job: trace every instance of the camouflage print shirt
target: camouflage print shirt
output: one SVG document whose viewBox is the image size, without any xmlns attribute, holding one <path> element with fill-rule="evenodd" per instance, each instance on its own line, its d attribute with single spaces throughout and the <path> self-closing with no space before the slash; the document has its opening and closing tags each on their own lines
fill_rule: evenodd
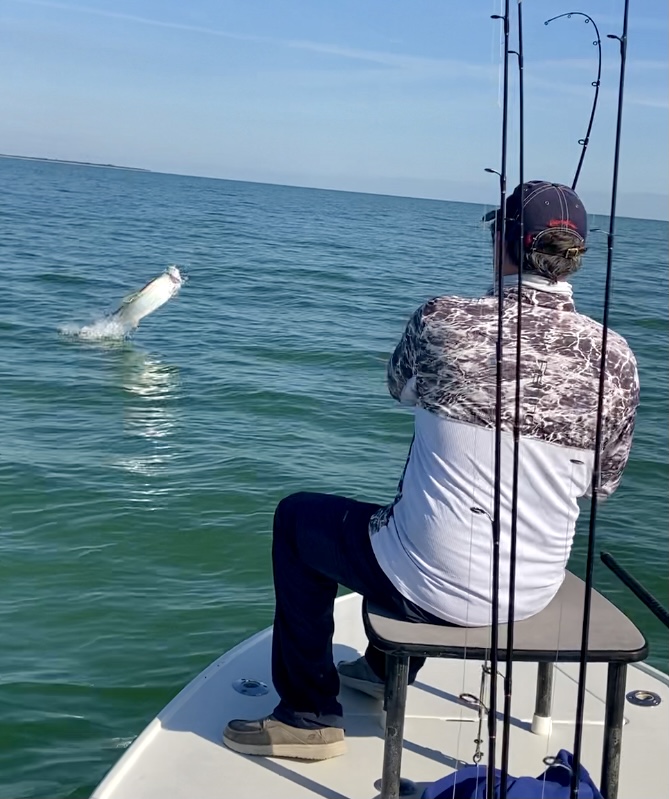
<svg viewBox="0 0 669 799">
<path fill-rule="evenodd" d="M 492 292 L 483 298 L 440 297 L 429 300 L 414 313 L 388 365 L 388 385 L 392 397 L 415 408 L 415 435 L 394 502 L 374 515 L 370 525 L 373 548 L 384 571 L 406 597 L 450 623 L 473 625 L 490 623 L 491 519 L 493 512 L 498 298 Z M 602 325 L 576 312 L 569 283 L 550 284 L 544 278 L 524 276 L 521 307 L 521 393 L 516 618 L 524 618 L 541 610 L 553 597 L 562 582 L 579 511 L 577 499 L 589 495 L 592 477 L 602 338 Z M 609 496 L 617 487 L 629 456 L 639 392 L 636 358 L 623 338 L 609 329 L 603 419 L 600 496 Z M 515 346 L 518 312 L 517 276 L 505 278 L 503 300 L 501 539 L 501 598 L 508 580 L 515 383 Z"/>
</svg>

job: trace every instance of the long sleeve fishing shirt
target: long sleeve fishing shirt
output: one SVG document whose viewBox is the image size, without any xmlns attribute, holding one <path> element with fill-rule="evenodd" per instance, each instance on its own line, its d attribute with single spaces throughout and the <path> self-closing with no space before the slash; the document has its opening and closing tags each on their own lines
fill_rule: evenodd
<svg viewBox="0 0 669 799">
<path fill-rule="evenodd" d="M 415 408 L 414 436 L 395 500 L 372 517 L 370 528 L 372 546 L 381 567 L 402 595 L 445 621 L 466 626 L 490 625 L 492 614 L 492 521 L 494 513 L 497 299 L 493 294 L 481 298 L 439 297 L 426 302 L 412 316 L 388 366 L 388 388 L 394 398 Z M 528 275 L 524 276 L 521 304 L 521 403 L 519 457 L 515 618 L 520 621 L 542 610 L 557 592 L 563 580 L 579 512 L 578 499 L 591 493 L 603 326 L 575 310 L 569 283 L 551 284 L 543 278 Z M 609 329 L 604 402 L 599 499 L 616 490 L 630 451 L 640 388 L 635 357 L 624 339 Z M 501 419 L 500 540 L 500 620 L 507 617 L 512 507 L 513 443 L 518 305 L 517 275 L 506 278 L 503 293 L 503 359 Z"/>
</svg>

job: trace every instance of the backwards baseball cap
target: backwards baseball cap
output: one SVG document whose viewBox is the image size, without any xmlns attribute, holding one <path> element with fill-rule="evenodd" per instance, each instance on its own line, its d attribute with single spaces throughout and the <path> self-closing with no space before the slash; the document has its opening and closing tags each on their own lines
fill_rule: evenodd
<svg viewBox="0 0 669 799">
<path fill-rule="evenodd" d="M 506 218 L 505 237 L 507 242 L 514 243 L 519 240 L 521 207 L 523 212 L 524 249 L 542 252 L 542 238 L 547 232 L 555 230 L 569 231 L 574 234 L 575 246 L 565 251 L 564 256 L 573 257 L 573 250 L 584 251 L 588 230 L 587 213 L 580 198 L 573 190 L 565 185 L 543 181 L 530 181 L 516 187 L 506 201 Z M 485 215 L 484 221 L 496 220 L 497 225 L 501 225 L 500 208 Z M 557 254 L 553 251 L 549 254 Z"/>
</svg>

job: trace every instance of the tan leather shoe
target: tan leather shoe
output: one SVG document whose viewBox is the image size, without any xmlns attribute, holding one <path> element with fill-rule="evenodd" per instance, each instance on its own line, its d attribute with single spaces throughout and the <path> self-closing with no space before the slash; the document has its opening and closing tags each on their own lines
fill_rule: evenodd
<svg viewBox="0 0 669 799">
<path fill-rule="evenodd" d="M 250 721 L 242 720 L 231 720 L 225 729 L 222 742 L 229 748 L 242 754 L 260 756 L 278 757 L 311 760 L 322 760 L 341 755 L 347 751 L 343 730 L 335 727 L 325 727 L 312 730 L 292 727 L 270 716 L 262 719 Z"/>
</svg>

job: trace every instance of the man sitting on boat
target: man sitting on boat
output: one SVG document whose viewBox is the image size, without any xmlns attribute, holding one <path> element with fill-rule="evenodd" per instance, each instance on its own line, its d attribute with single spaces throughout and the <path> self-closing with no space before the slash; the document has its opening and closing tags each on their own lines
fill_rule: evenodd
<svg viewBox="0 0 669 799">
<path fill-rule="evenodd" d="M 476 627 L 492 623 L 492 529 L 495 446 L 497 299 L 493 291 L 480 299 L 446 296 L 431 299 L 414 312 L 388 366 L 389 393 L 402 403 L 415 406 L 415 433 L 395 501 L 386 507 L 330 495 L 299 493 L 281 500 L 275 512 L 272 551 L 276 600 L 272 657 L 273 682 L 281 700 L 270 717 L 254 721 L 232 720 L 224 731 L 224 744 L 243 754 L 323 759 L 345 752 L 342 709 L 337 697 L 341 683 L 378 697 L 383 695 L 385 656 L 370 646 L 363 657 L 335 668 L 332 651 L 333 608 L 339 584 L 348 587 L 405 619 Z M 503 360 L 499 619 L 507 620 L 511 518 L 516 326 L 518 315 L 518 271 L 521 251 L 520 210 L 523 204 L 524 246 L 522 273 L 522 404 L 518 492 L 515 620 L 523 620 L 541 611 L 553 599 L 563 581 L 579 510 L 577 500 L 589 494 L 592 481 L 602 326 L 576 311 L 568 278 L 580 267 L 587 236 L 587 214 L 579 197 L 568 187 L 536 180 L 518 187 L 507 200 L 503 258 Z M 609 330 L 600 481 L 595 493 L 603 499 L 617 488 L 630 451 L 639 390 L 635 357 L 623 338 Z M 411 658 L 409 682 L 414 680 L 424 659 Z"/>
</svg>

